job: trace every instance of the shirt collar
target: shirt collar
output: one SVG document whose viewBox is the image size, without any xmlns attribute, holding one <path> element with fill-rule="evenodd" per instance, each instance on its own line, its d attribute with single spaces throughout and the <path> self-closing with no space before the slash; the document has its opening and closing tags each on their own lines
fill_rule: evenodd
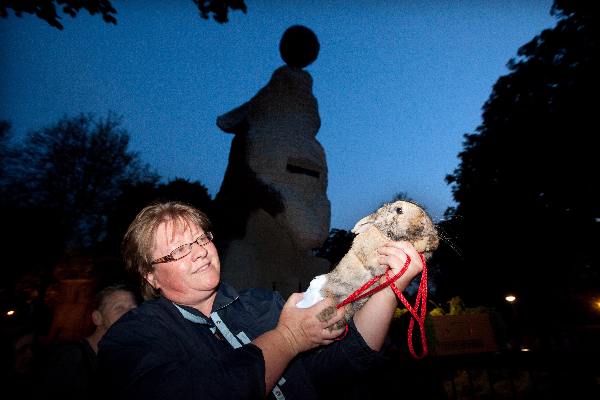
<svg viewBox="0 0 600 400">
<path fill-rule="evenodd" d="M 222 282 L 217 289 L 217 295 L 213 304 L 212 311 L 213 312 L 220 310 L 228 306 L 239 298 L 237 291 L 232 287 Z M 195 323 L 203 324 L 212 326 L 212 323 L 207 316 L 206 316 L 194 307 L 173 303 L 181 313 L 184 318 Z"/>
</svg>

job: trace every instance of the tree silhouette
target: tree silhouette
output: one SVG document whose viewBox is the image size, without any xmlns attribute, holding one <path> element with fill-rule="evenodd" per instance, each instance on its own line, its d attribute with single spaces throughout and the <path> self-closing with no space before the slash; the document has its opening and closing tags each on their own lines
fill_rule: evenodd
<svg viewBox="0 0 600 400">
<path fill-rule="evenodd" d="M 186 179 L 181 178 L 177 178 L 169 181 L 168 183 L 159 185 L 156 192 L 156 200 L 163 201 L 180 201 L 185 202 L 194 206 L 206 213 L 210 215 L 212 211 L 212 200 L 206 187 L 198 181 L 192 182 Z"/>
<path fill-rule="evenodd" d="M 71 248 L 89 247 L 103 238 L 105 227 L 105 215 L 125 185 L 135 182 L 155 182 L 158 178 L 148 166 L 142 164 L 137 154 L 128 150 L 129 135 L 120 126 L 120 121 L 111 114 L 104 119 L 82 114 L 75 117 L 65 117 L 55 124 L 29 133 L 23 142 L 15 147 L 15 156 L 11 158 L 9 184 L 5 191 L 11 203 L 20 208 L 33 208 L 49 210 L 59 221 L 55 228 L 64 233 L 65 245 Z"/>
<path fill-rule="evenodd" d="M 583 313 L 587 293 L 599 284 L 597 246 L 599 240 L 597 219 L 600 214 L 600 200 L 596 189 L 599 172 L 596 161 L 598 124 L 596 115 L 598 90 L 598 50 L 597 14 L 583 2 L 556 1 L 551 11 L 558 19 L 556 27 L 546 30 L 519 49 L 518 56 L 508 63 L 510 73 L 498 80 L 489 99 L 483 107 L 483 121 L 475 133 L 465 135 L 464 150 L 459 154 L 460 166 L 447 178 L 458 206 L 449 212 L 455 217 L 455 228 L 460 232 L 465 258 L 463 263 L 452 266 L 453 272 L 461 277 L 451 281 L 460 285 L 460 292 L 491 303 L 507 291 L 515 291 L 520 294 L 522 311 L 535 323 L 550 317 L 552 313 L 563 310 L 567 319 L 589 318 L 590 314 Z M 546 305 L 552 297 L 552 308 Z"/>
<path fill-rule="evenodd" d="M 9 144 L 9 123 L 0 123 L 0 153 L 3 171 L 0 181 L 0 218 L 5 228 L 0 232 L 0 251 L 3 255 L 3 264 L 7 267 L 0 280 L 0 291 L 6 299 L 20 299 L 19 303 L 35 304 L 34 313 L 45 310 L 42 302 L 47 288 L 54 282 L 56 274 L 75 273 L 78 277 L 93 278 L 103 283 L 125 278 L 122 268 L 110 253 L 102 253 L 99 243 L 107 234 L 107 218 L 123 188 L 135 184 L 155 185 L 159 178 L 147 166 L 142 164 L 137 154 L 128 150 L 129 135 L 120 126 L 119 119 L 110 114 L 105 119 L 83 114 L 73 117 L 65 117 L 56 123 L 28 134 L 21 143 Z M 56 265 L 74 265 L 78 270 L 56 270 Z M 77 260 L 93 259 L 92 270 Z"/>
<path fill-rule="evenodd" d="M 57 7 L 62 7 L 62 12 L 74 18 L 82 9 L 88 11 L 90 15 L 94 15 L 99 14 L 105 22 L 113 24 L 117 23 L 116 17 L 117 11 L 113 6 L 110 0 L 88 0 L 84 1 L 78 0 L 0 0 L 0 16 L 6 18 L 8 15 L 8 10 L 12 9 L 17 17 L 21 17 L 23 13 L 34 14 L 38 17 L 57 29 L 62 30 L 64 27 L 59 20 L 62 18 L 57 11 Z M 245 13 L 247 9 L 244 0 L 192 0 L 197 7 L 202 18 L 207 19 L 212 16 L 214 20 L 220 23 L 224 23 L 228 21 L 228 16 L 229 10 L 240 10 Z"/>
<path fill-rule="evenodd" d="M 349 231 L 333 228 L 329 233 L 329 235 L 321 247 L 316 250 L 316 255 L 326 259 L 330 262 L 331 270 L 338 264 L 341 259 L 349 250 L 352 244 L 355 234 Z"/>
<path fill-rule="evenodd" d="M 103 252 L 110 254 L 115 258 L 120 258 L 120 245 L 123 237 L 129 225 L 142 208 L 155 201 L 183 201 L 196 207 L 211 216 L 212 212 L 212 200 L 206 187 L 199 182 L 192 182 L 181 178 L 177 178 L 166 183 L 158 184 L 149 181 L 135 182 L 125 187 L 120 196 L 116 199 L 111 211 L 107 215 L 107 234 L 103 244 Z"/>
<path fill-rule="evenodd" d="M 0 123 L 0 188 L 3 186 L 2 183 L 5 179 L 5 171 L 6 165 L 10 156 L 10 149 L 9 145 L 10 133 L 10 122 L 1 120 Z M 4 193 L 0 193 L 1 196 Z M 2 196 L 3 200 L 4 196 Z M 0 202 L 2 201 L 0 198 Z"/>
<path fill-rule="evenodd" d="M 197 6 L 202 18 L 208 19 L 211 14 L 214 20 L 220 23 L 228 22 L 228 14 L 229 10 L 240 10 L 245 14 L 247 10 L 244 0 L 192 0 Z"/>
<path fill-rule="evenodd" d="M 0 16 L 6 18 L 8 15 L 7 9 L 12 9 L 17 17 L 21 17 L 23 13 L 34 14 L 41 19 L 45 21 L 50 25 L 60 30 L 65 27 L 58 21 L 62 18 L 57 11 L 57 6 L 62 7 L 62 11 L 66 14 L 75 17 L 81 9 L 88 11 L 91 15 L 100 14 L 105 22 L 115 24 L 117 23 L 115 16 L 117 12 L 114 8 L 109 0 L 90 0 L 86 1 L 74 0 L 4 0 L 0 2 Z"/>
</svg>

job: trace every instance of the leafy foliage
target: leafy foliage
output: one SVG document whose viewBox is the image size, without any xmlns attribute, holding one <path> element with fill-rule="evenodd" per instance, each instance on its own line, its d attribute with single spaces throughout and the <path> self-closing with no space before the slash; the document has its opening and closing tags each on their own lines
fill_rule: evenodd
<svg viewBox="0 0 600 400">
<path fill-rule="evenodd" d="M 55 124 L 29 133 L 22 144 L 17 146 L 9 164 L 9 182 L 5 191 L 12 204 L 22 208 L 48 210 L 58 221 L 55 227 L 65 235 L 65 243 L 70 247 L 88 247 L 101 239 L 105 229 L 105 215 L 124 186 L 136 182 L 154 182 L 158 179 L 148 166 L 141 163 L 137 154 L 128 150 L 129 135 L 120 127 L 120 121 L 110 114 L 106 119 L 98 119 L 91 115 L 81 115 L 74 117 L 65 117 Z"/>
<path fill-rule="evenodd" d="M 244 0 L 192 0 L 197 6 L 202 18 L 208 19 L 211 14 L 214 20 L 220 23 L 224 23 L 228 22 L 228 14 L 229 10 L 240 10 L 245 14 L 247 10 Z"/>
<path fill-rule="evenodd" d="M 62 18 L 56 8 L 61 8 L 63 13 L 75 17 L 82 9 L 88 11 L 90 15 L 100 14 L 105 23 L 117 24 L 115 16 L 118 12 L 113 6 L 110 0 L 4 0 L 0 0 L 0 16 L 6 18 L 8 15 L 8 10 L 12 9 L 17 17 L 22 17 L 23 13 L 34 14 L 41 19 L 45 21 L 50 25 L 60 30 L 64 29 L 63 25 L 60 21 Z M 244 0 L 192 0 L 197 7 L 202 18 L 207 19 L 212 15 L 214 20 L 220 23 L 224 23 L 228 21 L 228 16 L 229 10 L 240 10 L 245 13 L 247 9 Z"/>
<path fill-rule="evenodd" d="M 330 232 L 328 237 L 321 247 L 316 250 L 316 256 L 327 259 L 330 263 L 332 270 L 341 259 L 349 250 L 355 235 L 351 232 L 345 230 L 333 228 Z"/>
<path fill-rule="evenodd" d="M 23 13 L 34 14 L 38 17 L 57 29 L 61 30 L 65 27 L 58 21 L 62 18 L 57 11 L 57 6 L 62 8 L 62 12 L 74 18 L 82 9 L 88 11 L 91 15 L 100 14 L 105 22 L 115 24 L 117 23 L 115 16 L 117 12 L 114 8 L 109 0 L 88 0 L 84 1 L 80 0 L 2 0 L 0 3 L 0 16 L 6 18 L 8 15 L 7 9 L 12 9 L 17 17 L 21 17 Z"/>
<path fill-rule="evenodd" d="M 0 121 L 0 182 L 4 181 L 5 177 L 5 166 L 10 156 L 9 140 L 10 138 L 10 123 L 7 121 Z"/>
<path fill-rule="evenodd" d="M 141 209 L 154 201 L 182 201 L 194 206 L 211 216 L 213 207 L 212 200 L 206 187 L 198 182 L 191 182 L 184 179 L 178 178 L 159 185 L 151 181 L 139 181 L 125 186 L 119 197 L 115 199 L 115 204 L 107 215 L 107 235 L 102 245 L 105 253 L 111 254 L 120 259 L 120 247 L 121 241 L 130 223 Z"/>
<path fill-rule="evenodd" d="M 189 203 L 211 214 L 212 201 L 206 188 L 198 182 L 190 182 L 184 179 L 175 179 L 167 183 L 159 183 L 159 178 L 147 165 L 143 164 L 137 154 L 128 149 L 129 135 L 121 126 L 120 119 L 111 114 L 104 118 L 97 118 L 91 114 L 82 114 L 74 117 L 64 117 L 56 123 L 30 133 L 20 143 L 10 144 L 10 123 L 0 120 L 0 153 L 2 170 L 0 176 L 0 216 L 6 228 L 2 231 L 0 241 L 5 264 L 11 266 L 3 275 L 0 284 L 0 292 L 9 293 L 26 292 L 41 299 L 45 290 L 57 274 L 57 265 L 73 265 L 73 272 L 88 277 L 90 273 L 99 282 L 105 284 L 127 279 L 120 257 L 121 239 L 130 222 L 143 207 L 156 200 L 177 200 Z M 23 284 L 29 275 L 39 277 L 35 284 Z M 80 260 L 92 260 L 86 264 Z"/>
<path fill-rule="evenodd" d="M 578 7 L 557 0 L 552 12 L 560 18 L 555 28 L 546 30 L 518 50 L 518 56 L 509 62 L 510 73 L 498 80 L 489 99 L 483 107 L 483 122 L 474 133 L 465 135 L 464 150 L 459 154 L 460 166 L 447 178 L 458 206 L 451 212 L 456 218 L 455 228 L 461 232 L 464 245 L 465 263 L 454 268 L 462 278 L 461 292 L 489 300 L 500 298 L 503 291 L 514 290 L 522 294 L 523 304 L 532 305 L 528 315 L 543 317 L 542 306 L 550 293 L 561 307 L 572 308 L 574 296 L 591 289 L 599 283 L 598 258 L 595 248 L 599 238 L 597 218 L 600 214 L 600 200 L 595 187 L 600 174 L 596 161 L 598 124 L 596 116 L 598 83 L 598 46 L 597 17 L 584 6 L 582 13 Z"/>
</svg>

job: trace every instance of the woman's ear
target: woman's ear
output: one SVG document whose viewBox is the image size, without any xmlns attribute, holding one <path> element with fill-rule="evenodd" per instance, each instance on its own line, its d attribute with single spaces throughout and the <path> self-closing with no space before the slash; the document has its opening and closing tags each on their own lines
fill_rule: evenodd
<svg viewBox="0 0 600 400">
<path fill-rule="evenodd" d="M 159 285 L 153 272 L 150 272 L 146 274 L 144 278 L 154 289 L 159 289 L 160 285 Z"/>
</svg>

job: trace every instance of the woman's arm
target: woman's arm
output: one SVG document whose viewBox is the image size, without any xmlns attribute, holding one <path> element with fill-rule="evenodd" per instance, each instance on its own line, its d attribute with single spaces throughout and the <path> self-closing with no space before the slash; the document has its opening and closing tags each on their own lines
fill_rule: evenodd
<svg viewBox="0 0 600 400">
<path fill-rule="evenodd" d="M 371 349 L 378 351 L 382 348 L 385 339 L 387 335 L 394 312 L 397 306 L 397 297 L 390 286 L 372 295 L 359 311 L 354 316 L 354 321 L 357 329 Z M 406 271 L 395 283 L 398 288 L 402 291 L 409 285 L 413 278 L 421 272 L 423 267 L 419 256 L 413 246 L 408 242 L 390 242 L 378 249 L 379 256 L 378 261 L 381 265 L 386 265 L 390 267 L 394 276 L 403 268 L 407 255 L 412 259 Z"/>
<path fill-rule="evenodd" d="M 251 342 L 262 350 L 265 363 L 265 382 L 266 394 L 268 394 L 282 375 L 289 362 L 300 353 L 318 346 L 329 344 L 343 332 L 343 328 L 336 330 L 329 330 L 328 327 L 343 319 L 343 309 L 336 310 L 332 300 L 323 300 L 309 308 L 298 308 L 294 305 L 303 298 L 301 293 L 295 293 L 290 296 L 282 311 L 276 328 L 263 334 Z M 329 319 L 321 321 L 316 317 L 326 308 L 330 308 L 331 312 Z"/>
</svg>

